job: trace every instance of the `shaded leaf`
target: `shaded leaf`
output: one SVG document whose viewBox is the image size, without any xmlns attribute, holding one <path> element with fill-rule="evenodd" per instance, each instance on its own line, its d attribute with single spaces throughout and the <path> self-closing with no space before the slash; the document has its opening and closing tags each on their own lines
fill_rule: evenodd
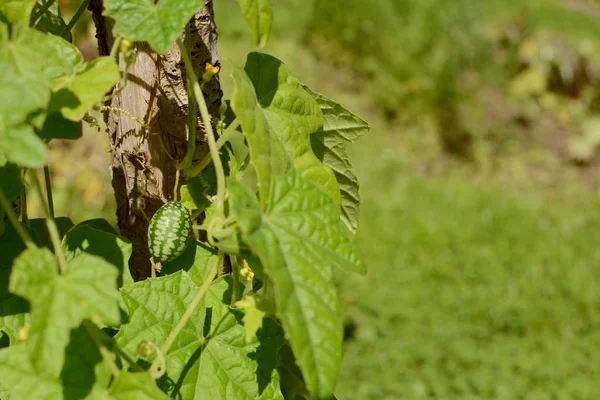
<svg viewBox="0 0 600 400">
<path fill-rule="evenodd" d="M 190 237 L 187 246 L 183 254 L 173 261 L 162 263 L 161 274 L 166 275 L 172 274 L 180 270 L 186 271 L 188 275 L 196 285 L 200 286 L 218 259 L 216 251 L 209 246 Z"/>
<path fill-rule="evenodd" d="M 58 1 L 54 1 L 50 7 L 40 16 L 35 26 L 37 30 L 59 36 L 70 42 L 72 38 L 70 32 L 66 31 L 67 25 L 62 17 Z M 33 13 L 34 15 L 38 13 L 42 6 L 48 0 L 38 0 L 38 1 L 34 8 Z"/>
<path fill-rule="evenodd" d="M 19 197 L 23 187 L 20 178 L 20 168 L 13 164 L 7 164 L 4 166 L 0 167 L 0 187 L 8 201 L 11 202 Z"/>
<path fill-rule="evenodd" d="M 277 361 L 277 351 L 283 343 L 283 335 L 278 325 L 269 319 L 252 342 L 246 343 L 244 329 L 240 322 L 241 315 L 229 307 L 232 291 L 230 276 L 213 281 L 200 303 L 166 355 L 166 375 L 159 385 L 173 397 L 188 399 L 197 398 L 218 399 L 222 398 L 241 399 L 283 399 L 279 390 L 279 377 L 275 369 Z M 122 328 L 116 337 L 117 344 L 131 355 L 137 354 L 137 347 L 141 340 L 149 340 L 161 348 L 199 289 L 186 272 L 181 271 L 165 277 L 150 279 L 122 288 L 122 296 L 129 310 L 130 322 Z"/>
<path fill-rule="evenodd" d="M 323 128 L 311 135 L 311 143 L 313 151 L 320 161 L 333 170 L 340 189 L 341 197 L 341 218 L 351 233 L 355 233 L 358 225 L 360 210 L 359 182 L 354 169 L 346 153 L 346 146 L 354 142 L 369 131 L 369 126 L 366 122 L 337 103 L 320 94 L 311 91 L 304 87 L 318 103 L 324 116 Z"/>
<path fill-rule="evenodd" d="M 330 198 L 296 172 L 274 179 L 268 208 L 263 212 L 254 195 L 241 183 L 229 180 L 231 199 L 231 210 L 236 217 L 244 238 L 261 261 L 265 274 L 269 276 L 276 286 L 277 312 L 309 388 L 316 398 L 325 398 L 331 395 L 334 388 L 341 363 L 343 330 L 340 308 L 332 278 L 331 265 L 336 265 L 348 271 L 364 273 L 366 269 L 356 250 L 343 230 L 335 213 L 335 207 Z"/>
<path fill-rule="evenodd" d="M 39 218 L 37 219 L 32 219 L 28 221 L 29 227 L 36 233 L 41 245 L 48 248 L 52 250 L 53 248 L 52 242 L 48 231 L 46 223 L 46 219 Z M 69 229 L 73 228 L 73 223 L 69 218 L 65 217 L 59 217 L 55 219 L 60 239 L 62 239 Z"/>
<path fill-rule="evenodd" d="M 16 232 L 12 224 L 8 223 L 4 234 L 0 238 L 0 330 L 4 331 L 9 337 L 12 345 L 18 341 L 18 331 L 29 319 L 29 303 L 23 298 L 14 294 L 9 291 L 9 279 L 12 268 L 13 261 L 26 247 L 21 239 Z"/>
<path fill-rule="evenodd" d="M 57 265 L 53 254 L 48 249 L 28 249 L 18 256 L 14 264 L 9 287 L 12 292 L 29 300 L 31 308 L 31 324 L 27 340 L 27 349 L 30 361 L 37 372 L 54 377 L 58 377 L 64 363 L 64 350 L 68 343 L 70 330 L 78 326 L 85 318 L 98 319 L 114 326 L 119 322 L 118 293 L 116 286 L 117 270 L 100 258 L 82 252 L 69 263 L 67 271 L 59 276 L 57 272 Z"/>
<path fill-rule="evenodd" d="M 204 0 L 162 0 L 158 2 L 151 0 L 104 0 L 105 10 L 103 15 L 113 17 L 116 22 L 113 29 L 115 33 L 122 33 L 129 41 L 147 41 L 154 50 L 161 54 L 165 53 L 182 32 L 186 24 L 194 14 L 198 10 L 204 6 Z"/>
<path fill-rule="evenodd" d="M 117 287 L 121 287 L 126 284 L 133 283 L 133 279 L 130 273 L 128 263 L 132 253 L 132 243 L 127 239 L 111 233 L 95 229 L 90 226 L 81 224 L 70 230 L 63 239 L 62 243 L 66 259 L 69 261 L 75 258 L 82 252 L 100 257 L 117 269 L 118 273 Z"/>
<path fill-rule="evenodd" d="M 267 43 L 270 33 L 272 24 L 273 16 L 270 0 L 237 0 L 237 1 L 241 8 L 243 14 L 252 32 L 254 40 L 259 46 L 263 46 Z"/>
</svg>

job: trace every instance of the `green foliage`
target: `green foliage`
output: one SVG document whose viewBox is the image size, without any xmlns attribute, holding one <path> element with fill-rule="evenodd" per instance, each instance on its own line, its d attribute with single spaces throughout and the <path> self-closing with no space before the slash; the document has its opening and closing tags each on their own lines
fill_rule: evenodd
<svg viewBox="0 0 600 400">
<path fill-rule="evenodd" d="M 273 280 L 277 293 L 277 315 L 281 319 L 311 392 L 318 398 L 326 398 L 331 395 L 341 361 L 341 347 L 342 325 L 337 297 L 331 281 L 332 277 L 329 265 L 333 264 L 350 271 L 365 272 L 365 267 L 340 227 L 334 206 L 325 194 L 301 178 L 298 173 L 292 173 L 272 181 L 271 194 L 264 215 L 253 193 L 240 183 L 230 182 L 233 214 L 238 218 L 244 240 L 260 258 L 266 274 Z M 311 317 L 316 315 L 320 316 L 318 325 Z M 302 196 L 302 202 L 293 201 Z"/>
<path fill-rule="evenodd" d="M 46 249 L 27 250 L 20 254 L 14 263 L 9 286 L 10 291 L 27 299 L 31 307 L 31 325 L 27 334 L 27 350 L 33 369 L 55 377 L 59 376 L 64 363 L 64 350 L 69 342 L 69 331 L 77 327 L 85 318 L 94 319 L 113 325 L 119 324 L 118 300 L 116 288 L 117 271 L 109 264 L 97 257 L 82 253 L 68 264 L 68 269 L 62 275 L 58 275 L 58 266 L 51 252 Z"/>
<path fill-rule="evenodd" d="M 151 0 L 139 0 L 135 1 L 125 0 L 106 0 L 104 3 L 106 16 L 110 16 L 116 20 L 114 31 L 123 35 L 130 41 L 147 41 L 155 51 L 161 54 L 165 53 L 181 33 L 185 25 L 198 9 L 204 6 L 204 2 L 200 0 L 165 0 L 158 2 Z"/>
<path fill-rule="evenodd" d="M 279 378 L 275 368 L 277 351 L 283 343 L 283 335 L 280 328 L 272 320 L 268 321 L 253 341 L 247 344 L 240 316 L 228 308 L 233 294 L 231 279 L 225 277 L 212 282 L 200 305 L 166 354 L 166 378 L 172 385 L 162 387 L 172 396 L 186 399 L 205 398 L 274 399 L 281 398 L 278 384 Z M 130 322 L 122 328 L 116 338 L 117 344 L 132 355 L 136 353 L 140 338 L 150 341 L 161 347 L 187 308 L 198 288 L 186 272 L 182 271 L 165 277 L 139 282 L 123 289 L 123 298 L 129 310 Z"/>
<path fill-rule="evenodd" d="M 125 37 L 118 39 L 110 56 L 87 60 L 68 41 L 72 24 L 66 25 L 55 3 L 4 2 L 0 9 L 0 84 L 11 98 L 0 100 L 0 271 L 0 329 L 3 333 L 0 366 L 2 398 L 71 399 L 158 399 L 163 398 L 284 399 L 283 391 L 317 399 L 332 399 L 342 359 L 342 317 L 333 280 L 332 266 L 365 275 L 366 268 L 340 220 L 340 216 L 353 233 L 358 225 L 358 183 L 344 147 L 368 130 L 366 124 L 341 106 L 305 88 L 282 62 L 267 54 L 251 53 L 244 69 L 235 69 L 232 117 L 217 125 L 223 136 L 216 141 L 199 81 L 190 62 L 190 55 L 179 39 L 192 14 L 205 4 L 201 1 L 106 0 L 104 14 L 115 19 L 114 33 Z M 48 179 L 45 194 L 34 170 L 24 181 L 23 171 L 48 165 L 46 142 L 56 138 L 77 139 L 81 134 L 80 124 L 90 110 L 107 99 L 106 95 L 122 77 L 116 62 L 121 56 L 118 41 L 124 39 L 147 42 L 159 53 L 165 53 L 177 39 L 206 133 L 212 160 L 186 166 L 187 184 L 180 189 L 182 202 L 168 202 L 154 214 L 148 228 L 149 247 L 159 276 L 135 283 L 127 270 L 134 247 L 103 219 L 91 219 L 74 226 L 70 218 L 54 217 L 52 190 Z M 259 45 L 266 43 L 272 19 L 269 1 L 239 1 Z M 29 220 L 25 204 L 17 214 L 12 208 L 28 194 L 25 181 L 33 186 L 47 218 Z M 192 220 L 189 210 L 204 210 L 204 223 L 194 226 L 195 238 L 191 239 Z M 190 107 L 190 131 L 195 128 L 196 110 Z M 258 175 L 258 195 L 250 182 Z M 206 242 L 199 241 L 198 229 L 205 231 Z M 217 152 L 225 144 L 222 158 Z"/>
</svg>

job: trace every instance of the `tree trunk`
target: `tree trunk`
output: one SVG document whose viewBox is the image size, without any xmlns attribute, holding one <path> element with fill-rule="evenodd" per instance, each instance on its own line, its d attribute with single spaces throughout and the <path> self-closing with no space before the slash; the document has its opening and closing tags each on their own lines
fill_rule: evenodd
<svg viewBox="0 0 600 400">
<path fill-rule="evenodd" d="M 137 42 L 132 45 L 136 52 L 135 62 L 127 68 L 127 81 L 125 85 L 118 84 L 113 90 L 114 96 L 106 105 L 108 109 L 105 116 L 110 141 L 112 182 L 116 199 L 118 224 L 121 234 L 133 243 L 133 252 L 129 266 L 134 280 L 142 280 L 151 274 L 150 254 L 147 245 L 147 234 L 148 220 L 161 205 L 173 199 L 176 169 L 175 164 L 184 157 L 187 147 L 187 116 L 188 108 L 186 76 L 179 48 L 174 44 L 165 55 L 159 56 L 145 42 Z M 216 42 L 217 37 L 211 0 L 205 0 L 205 6 L 190 20 L 191 57 L 197 76 L 201 77 L 204 72 L 206 61 L 214 65 L 219 64 Z M 91 0 L 89 8 L 93 14 L 101 56 L 108 55 L 113 44 L 112 30 L 113 20 L 102 16 L 102 0 Z M 218 117 L 222 94 L 217 76 L 202 87 L 210 114 L 214 117 Z M 196 151 L 193 158 L 196 162 L 209 152 L 202 123 L 198 122 Z M 126 64 L 121 56 L 120 64 L 121 72 L 125 72 Z"/>
</svg>

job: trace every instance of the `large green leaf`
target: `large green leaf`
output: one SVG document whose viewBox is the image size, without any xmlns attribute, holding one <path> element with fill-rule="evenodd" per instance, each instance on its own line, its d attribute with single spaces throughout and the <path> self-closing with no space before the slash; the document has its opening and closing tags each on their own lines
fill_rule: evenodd
<svg viewBox="0 0 600 400">
<path fill-rule="evenodd" d="M 0 12 L 10 23 L 20 22 L 25 24 L 29 24 L 31 12 L 37 0 L 3 0 L 0 3 Z"/>
<path fill-rule="evenodd" d="M 106 387 L 110 380 L 110 371 L 102 359 L 95 344 L 84 327 L 80 327 L 71 332 L 69 338 L 69 344 L 64 351 L 63 357 L 65 362 L 60 375 L 53 376 L 36 369 L 28 356 L 27 345 L 22 343 L 0 350 L 0 381 L 10 394 L 10 399 L 61 400 L 69 400 L 82 399 L 95 389 L 100 389 Z"/>
<path fill-rule="evenodd" d="M 309 135 L 323 125 L 323 115 L 317 103 L 303 88 L 299 82 L 281 61 L 271 56 L 260 53 L 250 53 L 245 66 L 245 74 L 239 70 L 234 70 L 234 79 L 236 83 L 232 104 L 234 110 L 241 122 L 243 133 L 247 137 L 251 156 L 259 177 L 261 202 L 265 204 L 273 177 L 285 174 L 288 170 L 287 163 L 291 159 L 295 169 L 301 172 L 304 178 L 312 182 L 330 197 L 339 208 L 340 194 L 338 185 L 332 170 L 321 163 L 312 151 Z"/>
<path fill-rule="evenodd" d="M 111 233 L 98 230 L 86 225 L 79 225 L 69 231 L 63 239 L 62 244 L 68 262 L 73 259 L 82 252 L 97 256 L 102 258 L 116 268 L 118 273 L 117 287 L 121 287 L 126 284 L 133 283 L 133 279 L 130 273 L 128 263 L 132 253 L 132 243 L 127 239 Z"/>
<path fill-rule="evenodd" d="M 204 6 L 204 0 L 162 0 L 157 2 L 153 0 L 104 0 L 105 9 L 104 14 L 115 19 L 114 32 L 123 34 L 126 38 L 132 41 L 147 41 L 155 51 L 162 54 L 166 52 L 178 36 L 182 33 L 185 26 L 195 12 Z"/>
<path fill-rule="evenodd" d="M 341 219 L 352 233 L 355 233 L 358 226 L 360 207 L 359 184 L 354 169 L 346 153 L 346 146 L 354 142 L 369 131 L 369 126 L 366 122 L 337 103 L 320 94 L 311 91 L 304 87 L 318 103 L 325 118 L 322 129 L 311 135 L 311 143 L 313 151 L 322 163 L 332 169 L 339 185 L 341 196 Z"/>
<path fill-rule="evenodd" d="M 271 0 L 237 0 L 242 10 L 242 12 L 252 32 L 254 40 L 258 45 L 263 46 L 267 43 L 270 33 L 272 24 L 273 16 L 271 5 Z"/>
<path fill-rule="evenodd" d="M 331 265 L 336 265 L 346 270 L 364 273 L 365 267 L 357 252 L 342 228 L 336 214 L 335 206 L 330 198 L 296 172 L 292 172 L 287 175 L 273 180 L 268 208 L 263 212 L 255 196 L 241 183 L 234 181 L 229 182 L 233 212 L 243 233 L 243 239 L 260 259 L 266 273 L 276 285 L 277 312 L 311 392 L 317 398 L 326 398 L 332 394 L 341 362 L 343 329 L 340 308 L 332 278 Z"/>
<path fill-rule="evenodd" d="M 119 299 L 116 283 L 118 271 L 101 258 L 87 254 L 81 253 L 69 263 L 67 271 L 58 276 L 55 256 L 47 249 L 27 249 L 15 261 L 10 279 L 10 291 L 27 299 L 31 307 L 31 323 L 27 340 L 27 348 L 30 361 L 37 372 L 54 377 L 58 377 L 65 361 L 64 350 L 68 343 L 70 330 L 77 327 L 85 318 L 97 319 L 110 325 L 117 325 L 120 319 L 118 305 Z"/>
<path fill-rule="evenodd" d="M 253 341 L 246 343 L 244 328 L 240 323 L 241 315 L 229 307 L 232 291 L 231 279 L 228 275 L 213 282 L 200 303 L 166 355 L 166 376 L 162 378 L 172 384 L 164 387 L 172 397 L 186 399 L 283 399 L 279 387 L 279 376 L 276 370 L 277 352 L 284 340 L 280 327 L 272 320 L 267 320 Z M 150 279 L 122 288 L 122 296 L 129 310 L 130 320 L 119 332 L 116 338 L 118 345 L 132 356 L 137 353 L 136 349 L 143 339 L 162 346 L 198 291 L 198 287 L 184 270 L 165 277 Z"/>
</svg>

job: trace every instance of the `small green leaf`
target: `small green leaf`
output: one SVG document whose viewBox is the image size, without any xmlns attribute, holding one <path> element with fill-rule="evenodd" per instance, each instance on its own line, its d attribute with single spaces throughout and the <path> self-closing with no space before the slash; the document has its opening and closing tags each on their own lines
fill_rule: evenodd
<svg viewBox="0 0 600 400">
<path fill-rule="evenodd" d="M 105 388 L 111 379 L 110 371 L 102 359 L 96 346 L 85 328 L 81 327 L 70 332 L 69 344 L 64 351 L 65 364 L 60 375 L 54 376 L 49 375 L 44 371 L 38 371 L 30 360 L 25 343 L 12 344 L 11 347 L 0 350 L 0 373 L 2 384 L 10 394 L 12 399 L 58 400 L 83 399 L 91 390 Z"/>
<path fill-rule="evenodd" d="M 166 355 L 166 367 L 165 384 L 169 381 L 176 383 L 160 387 L 173 397 L 185 399 L 217 399 L 224 398 L 240 400 L 249 399 L 283 399 L 279 387 L 279 377 L 276 370 L 278 350 L 283 343 L 283 334 L 279 326 L 271 319 L 265 320 L 263 327 L 250 343 L 246 343 L 244 327 L 238 322 L 242 315 L 228 307 L 231 300 L 232 286 L 230 276 L 225 276 L 213 282 L 200 303 Z M 131 355 L 137 355 L 137 347 L 142 339 L 152 342 L 161 347 L 198 291 L 198 287 L 183 270 L 168 276 L 146 280 L 123 288 L 121 293 L 129 311 L 130 320 L 119 332 L 116 337 L 117 344 Z"/>
<path fill-rule="evenodd" d="M 23 23 L 27 25 L 29 24 L 31 12 L 37 0 L 3 0 L 0 4 L 0 12 L 9 22 L 14 23 L 19 22 Z"/>
<path fill-rule="evenodd" d="M 114 18 L 116 22 L 112 31 L 123 34 L 129 41 L 147 41 L 155 51 L 161 54 L 165 53 L 176 39 L 182 32 L 186 24 L 194 14 L 198 10 L 204 6 L 204 0 L 162 0 L 158 2 L 151 0 L 104 0 L 105 9 L 104 15 Z"/>
<path fill-rule="evenodd" d="M 69 262 L 82 252 L 100 257 L 118 269 L 118 276 L 117 285 L 119 288 L 126 284 L 133 283 L 133 279 L 130 273 L 128 263 L 132 253 L 132 243 L 127 239 L 111 233 L 95 229 L 90 226 L 81 224 L 70 230 L 63 239 L 62 244 L 66 258 Z"/>
<path fill-rule="evenodd" d="M 269 276 L 276 286 L 277 314 L 281 320 L 309 388 L 316 398 L 326 398 L 332 394 L 341 363 L 343 330 L 340 308 L 332 278 L 331 265 L 336 265 L 348 271 L 364 273 L 365 267 L 356 250 L 343 230 L 335 213 L 335 206 L 330 198 L 296 172 L 273 180 L 269 205 L 264 213 L 254 195 L 241 182 L 229 181 L 231 200 L 231 210 L 236 217 L 243 234 L 243 238 L 261 260 L 265 274 Z"/>
<path fill-rule="evenodd" d="M 258 306 L 256 298 L 253 296 L 246 296 L 242 299 L 234 304 L 235 307 L 244 311 L 243 323 L 246 335 L 246 342 L 249 343 L 256 334 L 257 331 L 262 327 L 263 319 L 266 313 Z"/>
<path fill-rule="evenodd" d="M 263 46 L 267 43 L 271 29 L 273 17 L 271 5 L 271 0 L 237 0 L 237 1 L 241 8 L 243 14 L 252 32 L 256 45 Z"/>
<path fill-rule="evenodd" d="M 369 131 L 369 126 L 366 122 L 337 103 L 320 94 L 311 91 L 306 87 L 304 87 L 318 103 L 325 118 L 322 129 L 311 135 L 311 143 L 313 151 L 321 162 L 333 170 L 341 192 L 341 218 L 351 233 L 355 233 L 358 226 L 360 207 L 359 184 L 354 169 L 346 153 L 347 144 L 353 143 Z"/>
<path fill-rule="evenodd" d="M 9 287 L 12 292 L 29 300 L 31 308 L 31 324 L 27 340 L 27 348 L 30 360 L 36 371 L 54 377 L 58 377 L 65 361 L 64 350 L 68 343 L 70 330 L 77 327 L 85 318 L 96 318 L 110 325 L 119 324 L 118 293 L 116 286 L 117 270 L 99 257 L 81 253 L 69 263 L 67 271 L 62 275 L 57 275 L 57 265 L 53 254 L 48 249 L 28 249 L 17 258 L 14 264 Z"/>
</svg>

